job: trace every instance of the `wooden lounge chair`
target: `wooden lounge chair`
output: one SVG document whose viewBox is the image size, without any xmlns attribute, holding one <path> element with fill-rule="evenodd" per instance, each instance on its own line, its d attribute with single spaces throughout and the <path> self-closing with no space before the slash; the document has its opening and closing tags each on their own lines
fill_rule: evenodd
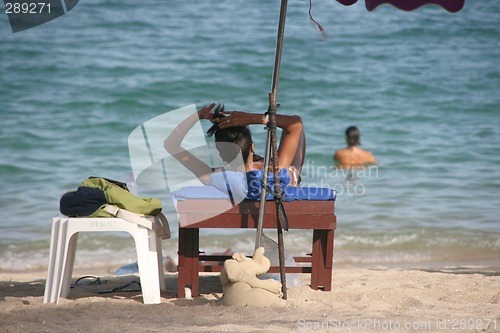
<svg viewBox="0 0 500 333">
<path fill-rule="evenodd" d="M 229 258 L 227 257 L 201 255 L 199 251 L 200 241 L 199 230 L 205 228 L 257 228 L 260 202 L 246 200 L 233 207 L 229 200 L 219 199 L 187 199 L 177 202 L 177 211 L 179 215 L 179 241 L 178 254 L 179 258 L 178 271 L 178 298 L 185 298 L 185 288 L 191 288 L 191 296 L 199 296 L 199 272 L 214 271 L 220 271 L 222 267 L 219 261 Z M 284 203 L 285 210 L 288 218 L 289 229 L 308 229 L 313 230 L 312 245 L 312 252 L 307 256 L 294 258 L 299 263 L 310 263 L 309 267 L 286 267 L 286 273 L 311 273 L 311 288 L 327 291 L 331 291 L 332 272 L 334 245 L 334 232 L 336 228 L 336 217 L 334 213 L 334 200 L 296 200 Z M 264 228 L 276 229 L 276 212 L 274 202 L 268 201 L 265 207 Z M 271 267 L 270 272 L 279 272 L 279 267 Z"/>
</svg>

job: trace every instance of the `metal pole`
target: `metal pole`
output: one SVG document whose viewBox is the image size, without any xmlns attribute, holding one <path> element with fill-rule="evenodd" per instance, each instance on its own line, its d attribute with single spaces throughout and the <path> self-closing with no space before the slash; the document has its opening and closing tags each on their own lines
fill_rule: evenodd
<svg viewBox="0 0 500 333">
<path fill-rule="evenodd" d="M 259 216 L 256 240 L 256 248 L 261 246 L 263 231 L 263 221 L 265 209 L 266 195 L 266 189 L 268 182 L 269 159 L 271 155 L 271 148 L 273 151 L 273 164 L 275 180 L 275 190 L 280 192 L 280 186 L 277 151 L 276 136 L 276 122 L 275 118 L 277 107 L 276 103 L 283 42 L 287 5 L 288 0 L 282 0 L 281 3 L 280 13 L 277 36 L 274 67 L 272 85 L 271 91 L 269 95 L 269 106 L 268 111 L 269 119 L 267 129 L 266 151 L 264 161 L 264 170 L 262 182 L 262 190 L 260 200 Z M 282 286 L 283 299 L 287 299 L 286 286 L 285 261 L 284 256 L 284 249 L 282 229 L 282 217 L 277 207 L 277 220 L 278 242 L 279 254 L 280 274 Z"/>
<path fill-rule="evenodd" d="M 260 199 L 259 216 L 257 228 L 256 240 L 255 245 L 255 249 L 261 246 L 262 242 L 263 230 L 263 221 L 264 217 L 265 207 L 267 192 L 264 185 L 268 184 L 269 163 L 271 151 L 271 133 L 269 128 L 267 128 L 267 135 L 265 152 L 264 159 L 264 166 L 262 183 L 262 187 Z"/>
<path fill-rule="evenodd" d="M 269 109 L 274 109 L 275 111 L 277 107 L 276 103 L 281 59 L 286 16 L 287 4 L 288 0 L 282 0 L 281 5 L 276 45 L 274 69 L 273 68 L 272 86 L 270 94 L 270 98 Z M 267 128 L 267 134 L 266 147 L 264 159 L 264 168 L 262 184 L 263 184 L 263 191 L 261 192 L 259 216 L 255 249 L 261 246 L 263 229 L 262 229 L 266 198 L 266 193 L 264 190 L 264 186 L 268 184 L 268 180 L 269 162 L 272 148 L 271 143 L 272 142 L 271 137 L 272 132 L 269 126 Z M 270 117 L 268 122 L 271 122 Z"/>
</svg>

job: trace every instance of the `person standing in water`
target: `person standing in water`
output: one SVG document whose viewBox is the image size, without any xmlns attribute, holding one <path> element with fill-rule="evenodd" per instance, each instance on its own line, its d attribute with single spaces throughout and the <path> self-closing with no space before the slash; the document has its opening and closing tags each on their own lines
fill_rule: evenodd
<svg viewBox="0 0 500 333">
<path fill-rule="evenodd" d="M 338 167 L 353 167 L 366 165 L 372 164 L 376 164 L 377 162 L 373 155 L 370 151 L 364 150 L 360 148 L 360 132 L 358 128 L 354 126 L 351 126 L 346 129 L 345 136 L 347 145 L 347 149 L 338 149 L 335 153 L 333 158 L 336 163 Z"/>
</svg>

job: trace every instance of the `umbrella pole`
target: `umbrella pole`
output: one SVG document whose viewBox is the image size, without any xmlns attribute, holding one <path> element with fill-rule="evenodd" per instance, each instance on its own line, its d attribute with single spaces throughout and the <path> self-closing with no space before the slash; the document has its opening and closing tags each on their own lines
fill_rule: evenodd
<svg viewBox="0 0 500 333">
<path fill-rule="evenodd" d="M 269 162 L 270 158 L 271 150 L 271 133 L 270 128 L 267 128 L 267 136 L 265 149 L 264 162 L 264 167 L 263 174 L 261 195 L 260 197 L 259 216 L 257 228 L 256 240 L 255 245 L 255 249 L 261 247 L 263 234 L 263 223 L 265 208 L 266 198 L 267 194 L 266 187 L 268 183 Z"/>
<path fill-rule="evenodd" d="M 282 0 L 281 3 L 280 13 L 277 36 L 272 86 L 271 92 L 269 94 L 268 120 L 267 131 L 266 150 L 264 158 L 264 170 L 262 182 L 262 188 L 260 200 L 259 217 L 257 229 L 256 243 L 255 247 L 257 248 L 261 246 L 263 231 L 263 221 L 265 209 L 265 205 L 267 192 L 269 163 L 272 148 L 272 158 L 275 180 L 275 191 L 279 193 L 281 190 L 279 177 L 276 134 L 276 111 L 278 106 L 276 103 L 283 42 L 286 16 L 287 4 L 288 0 Z M 282 286 L 283 299 L 287 299 L 285 266 L 284 249 L 284 245 L 282 227 L 283 217 L 277 205 L 276 204 L 278 243 L 279 255 L 280 275 Z"/>
</svg>

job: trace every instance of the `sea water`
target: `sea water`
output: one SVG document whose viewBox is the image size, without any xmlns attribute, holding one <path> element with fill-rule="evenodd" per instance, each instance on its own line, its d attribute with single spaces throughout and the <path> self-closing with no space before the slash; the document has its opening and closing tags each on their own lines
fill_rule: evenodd
<svg viewBox="0 0 500 333">
<path fill-rule="evenodd" d="M 279 113 L 301 115 L 307 135 L 307 155 L 302 177 L 304 185 L 330 187 L 337 190 L 336 210 L 335 265 L 428 267 L 434 265 L 499 265 L 500 250 L 500 93 L 500 2 L 494 0 L 466 1 L 465 8 L 455 15 L 429 5 L 409 14 L 386 5 L 369 14 L 361 2 L 348 8 L 331 1 L 312 1 L 312 16 L 327 30 L 326 40 L 309 21 L 307 1 L 289 1 L 278 95 Z M 128 146 L 128 134 L 149 120 L 184 106 L 223 102 L 227 109 L 263 113 L 267 108 L 273 68 L 279 7 L 279 1 L 206 1 L 198 2 L 116 1 L 86 0 L 56 20 L 22 32 L 12 33 L 6 14 L 0 16 L 0 271 L 46 270 L 48 262 L 51 218 L 58 214 L 59 197 L 89 176 L 102 176 L 126 181 L 131 171 Z M 133 242 L 128 235 L 82 234 L 76 258 L 79 267 L 106 267 L 110 269 L 135 261 Z M 344 129 L 352 124 L 360 127 L 362 147 L 373 152 L 379 163 L 373 167 L 349 172 L 332 168 L 334 150 L 345 146 Z M 221 252 L 228 248 L 251 253 L 255 232 L 216 230 L 204 236 L 201 250 Z M 311 232 L 292 231 L 285 233 L 286 250 L 296 255 L 310 252 Z M 176 256 L 176 222 L 171 222 L 174 238 L 163 242 L 164 254 Z M 262 155 L 266 132 L 259 125 L 252 130 L 257 150 Z M 139 186 L 141 196 L 154 194 Z M 170 197 L 158 193 L 167 207 Z M 272 230 L 265 231 L 270 238 L 276 235 Z"/>
</svg>

